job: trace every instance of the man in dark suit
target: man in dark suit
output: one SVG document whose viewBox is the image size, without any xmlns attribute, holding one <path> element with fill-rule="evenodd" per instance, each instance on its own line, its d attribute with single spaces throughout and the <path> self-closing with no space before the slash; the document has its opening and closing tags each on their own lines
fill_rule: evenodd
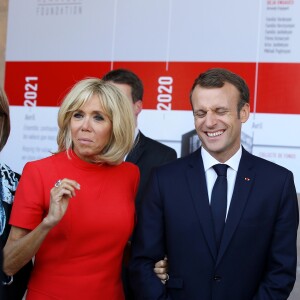
<svg viewBox="0 0 300 300">
<path fill-rule="evenodd" d="M 241 125 L 248 120 L 250 112 L 248 87 L 241 77 L 225 69 L 211 69 L 201 74 L 195 81 L 190 96 L 195 122 L 195 127 L 202 144 L 201 148 L 188 156 L 156 169 L 153 173 L 144 196 L 139 218 L 133 238 L 133 254 L 130 269 L 136 299 L 209 300 L 280 300 L 287 299 L 295 283 L 297 254 L 296 244 L 298 221 L 298 206 L 293 174 L 287 169 L 248 153 L 241 145 Z M 166 253 L 168 257 L 168 277 L 165 285 L 153 274 L 152 270 L 155 262 L 163 258 Z M 225 165 L 225 174 L 217 174 L 215 165 Z M 215 186 L 222 186 L 222 192 L 215 197 Z M 221 184 L 218 178 L 223 178 Z"/>
<path fill-rule="evenodd" d="M 134 163 L 139 167 L 140 173 L 140 182 L 136 200 L 137 219 L 139 217 L 138 213 L 145 190 L 145 188 L 151 172 L 154 167 L 160 166 L 176 159 L 177 158 L 177 154 L 175 150 L 144 135 L 138 128 L 138 116 L 142 110 L 143 88 L 143 83 L 137 75 L 131 71 L 126 69 L 116 69 L 105 74 L 102 79 L 110 82 L 119 88 L 132 102 L 134 114 L 136 118 L 136 130 L 134 146 L 126 158 L 126 161 Z M 123 280 L 126 300 L 130 300 L 134 299 L 132 292 L 129 286 L 128 271 L 126 267 L 123 271 Z M 157 273 L 165 273 L 165 261 L 161 260 L 156 266 Z M 126 260 L 128 260 L 130 255 L 130 246 L 125 252 Z"/>
</svg>

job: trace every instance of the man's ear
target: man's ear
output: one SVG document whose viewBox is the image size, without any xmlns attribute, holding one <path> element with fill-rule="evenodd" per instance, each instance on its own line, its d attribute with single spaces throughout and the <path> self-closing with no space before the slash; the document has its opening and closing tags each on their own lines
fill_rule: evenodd
<svg viewBox="0 0 300 300">
<path fill-rule="evenodd" d="M 142 110 L 142 105 L 143 107 L 142 100 L 140 100 L 136 101 L 134 104 L 133 102 L 133 106 L 134 114 L 137 116 Z"/>
<path fill-rule="evenodd" d="M 250 107 L 249 103 L 248 103 L 244 104 L 244 105 L 240 111 L 240 114 L 239 112 L 241 122 L 244 123 L 249 119 L 250 113 Z"/>
</svg>

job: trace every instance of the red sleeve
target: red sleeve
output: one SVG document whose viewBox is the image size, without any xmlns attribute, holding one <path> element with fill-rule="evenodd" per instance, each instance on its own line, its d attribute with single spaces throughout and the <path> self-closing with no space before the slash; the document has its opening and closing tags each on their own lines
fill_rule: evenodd
<svg viewBox="0 0 300 300">
<path fill-rule="evenodd" d="M 42 178 L 41 173 L 36 163 L 29 162 L 25 166 L 21 178 L 17 188 L 13 205 L 10 220 L 10 224 L 17 227 L 24 228 L 32 230 L 38 225 L 39 225 L 48 209 L 45 205 L 45 199 L 44 186 Z"/>
</svg>

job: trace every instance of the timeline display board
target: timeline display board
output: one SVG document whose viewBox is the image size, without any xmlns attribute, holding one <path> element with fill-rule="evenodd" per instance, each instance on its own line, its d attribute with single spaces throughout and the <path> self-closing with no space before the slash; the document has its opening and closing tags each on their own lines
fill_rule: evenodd
<svg viewBox="0 0 300 300">
<path fill-rule="evenodd" d="M 145 91 L 142 113 L 139 118 L 139 127 L 143 133 L 172 147 L 181 155 L 183 137 L 194 129 L 193 118 L 189 101 L 189 92 L 195 78 L 202 72 L 213 67 L 224 67 L 241 75 L 249 85 L 251 96 L 251 117 L 243 127 L 243 145 L 252 153 L 289 168 L 294 174 L 298 194 L 300 190 L 300 91 L 300 1 L 294 0 L 212 0 L 208 1 L 200 0 L 110 0 L 10 0 L 9 4 L 6 61 L 5 87 L 11 106 L 12 133 L 1 157 L 13 170 L 21 172 L 26 162 L 47 156 L 56 150 L 57 123 L 56 118 L 59 104 L 72 85 L 79 80 L 88 77 L 101 77 L 109 70 L 122 67 L 133 70 L 144 81 Z"/>
</svg>

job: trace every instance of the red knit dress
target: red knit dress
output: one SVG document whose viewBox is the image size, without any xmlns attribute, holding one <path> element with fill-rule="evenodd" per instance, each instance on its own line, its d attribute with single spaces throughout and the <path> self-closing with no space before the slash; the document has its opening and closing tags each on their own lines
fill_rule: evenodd
<svg viewBox="0 0 300 300">
<path fill-rule="evenodd" d="M 124 300 L 121 278 L 121 267 L 123 250 L 133 230 L 135 209 L 134 201 L 139 181 L 139 172 L 137 167 L 130 163 L 124 162 L 117 166 L 97 165 L 85 162 L 78 158 L 73 152 L 70 160 L 65 152 L 44 159 L 26 164 L 16 193 L 10 223 L 14 226 L 32 230 L 39 224 L 47 213 L 49 206 L 50 190 L 58 179 L 66 178 L 76 180 L 81 186 L 75 197 L 70 199 L 67 211 L 60 223 L 51 230 L 42 244 L 35 258 L 35 262 L 28 289 L 27 300 L 59 299 L 64 300 L 102 300 Z"/>
</svg>

